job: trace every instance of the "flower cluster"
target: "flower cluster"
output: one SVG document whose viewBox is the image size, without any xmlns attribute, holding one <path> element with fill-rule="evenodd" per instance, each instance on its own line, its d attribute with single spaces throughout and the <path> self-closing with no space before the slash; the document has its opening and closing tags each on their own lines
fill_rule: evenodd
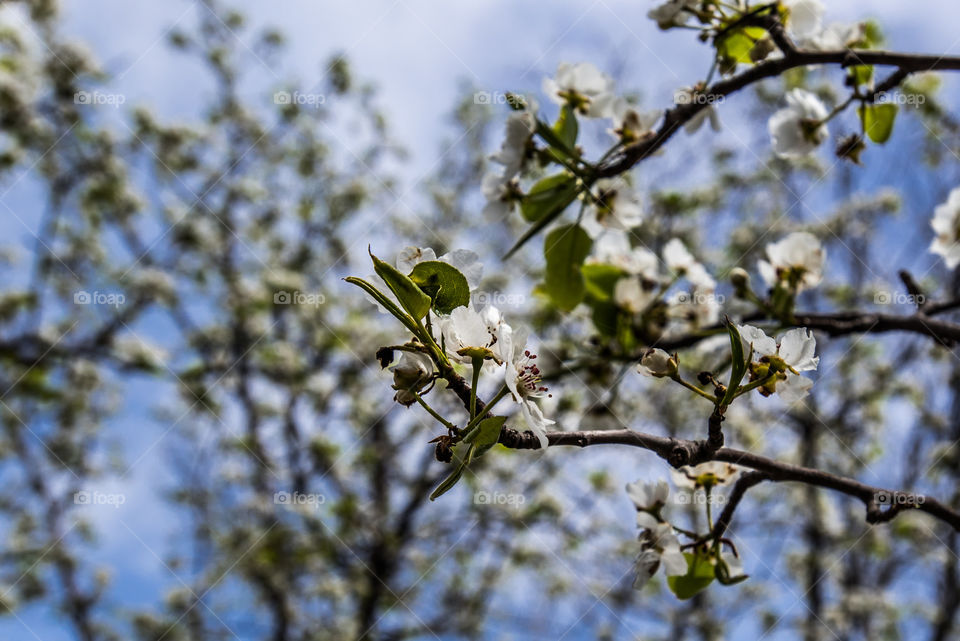
<svg viewBox="0 0 960 641">
<path fill-rule="evenodd" d="M 479 310 L 468 299 L 445 314 L 434 308 L 427 312 L 431 326 L 439 329 L 441 350 L 451 362 L 482 367 L 484 371 L 501 379 L 510 396 L 519 406 L 528 426 L 546 448 L 546 429 L 555 422 L 546 418 L 534 400 L 547 395 L 547 388 L 541 383 L 541 373 L 534 354 L 526 347 L 527 333 L 523 328 L 512 328 L 494 305 L 488 305 Z M 462 276 L 471 292 L 476 289 L 482 276 L 482 267 L 475 253 L 465 250 L 455 250 L 437 259 L 435 250 L 428 248 L 407 247 L 400 252 L 396 261 L 397 271 L 417 277 L 417 266 L 440 262 L 450 265 Z M 393 374 L 397 402 L 408 406 L 417 401 L 418 395 L 428 384 L 436 379 L 436 370 L 432 359 L 423 352 L 403 351 L 397 361 L 387 365 Z M 378 276 L 370 278 L 383 285 L 383 289 L 391 288 Z"/>
<path fill-rule="evenodd" d="M 593 251 L 586 262 L 591 265 L 606 265 L 618 270 L 619 275 L 613 289 L 613 302 L 622 310 L 640 320 L 654 312 L 660 322 L 667 322 L 666 333 L 681 332 L 718 323 L 720 308 L 719 298 L 716 294 L 716 282 L 701 263 L 692 255 L 680 239 L 673 238 L 664 245 L 660 257 L 644 247 L 632 247 L 627 234 L 614 230 L 607 230 L 594 242 Z M 674 287 L 681 281 L 687 283 L 687 287 Z"/>
<path fill-rule="evenodd" d="M 626 490 L 637 511 L 636 522 L 641 531 L 639 536 L 640 548 L 635 561 L 635 589 L 643 588 L 662 566 L 671 588 L 680 598 L 687 598 L 694 593 L 685 594 L 687 587 L 671 583 L 671 577 L 700 574 L 706 581 L 693 592 L 701 590 L 715 577 L 725 584 L 732 584 L 747 579 L 736 551 L 731 555 L 721 553 L 722 544 L 721 540 L 711 540 L 712 533 L 699 537 L 686 530 L 676 528 L 665 517 L 664 512 L 670 493 L 668 485 L 663 481 L 648 483 L 638 481 L 626 485 Z M 728 463 L 708 462 L 692 467 L 684 467 L 674 471 L 671 478 L 680 491 L 704 490 L 709 493 L 718 487 L 731 483 L 739 475 L 740 469 Z M 694 539 L 689 545 L 681 546 L 677 531 Z M 685 493 L 674 502 L 683 504 L 691 504 Z M 705 575 L 695 567 L 701 564 L 708 571 Z M 702 502 L 708 508 L 708 517 L 710 500 Z M 691 549 L 690 553 L 684 553 L 683 549 Z"/>
</svg>

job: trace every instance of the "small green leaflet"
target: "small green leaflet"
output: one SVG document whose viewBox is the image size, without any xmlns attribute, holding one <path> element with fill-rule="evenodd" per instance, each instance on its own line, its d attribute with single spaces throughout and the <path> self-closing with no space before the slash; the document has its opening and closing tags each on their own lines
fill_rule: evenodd
<svg viewBox="0 0 960 641">
<path fill-rule="evenodd" d="M 866 135 L 875 143 L 882 144 L 888 140 L 892 133 L 895 119 L 898 112 L 898 105 L 891 103 L 884 103 L 861 106 L 858 110 Z"/>
<path fill-rule="evenodd" d="M 715 569 L 709 556 L 698 554 L 684 553 L 688 566 L 688 571 L 686 575 L 674 576 L 667 577 L 667 582 L 670 589 L 679 599 L 684 600 L 691 598 L 711 584 L 715 577 Z"/>
<path fill-rule="evenodd" d="M 727 318 L 725 320 L 731 344 L 732 365 L 730 378 L 726 392 L 721 402 L 721 406 L 727 406 L 732 402 L 742 380 L 747 370 L 747 364 L 745 359 L 742 339 L 736 326 Z"/>
<path fill-rule="evenodd" d="M 408 277 L 391 265 L 381 260 L 369 252 L 374 265 L 375 272 L 380 276 L 395 295 L 402 306 L 417 322 L 427 314 L 431 306 L 431 298 L 425 293 Z"/>
<path fill-rule="evenodd" d="M 498 442 L 506 417 L 498 416 L 485 418 L 479 423 L 475 438 L 473 437 L 472 442 L 476 447 L 475 458 L 483 454 Z"/>
<path fill-rule="evenodd" d="M 472 457 L 474 445 L 469 443 L 461 442 L 454 446 L 452 451 L 453 457 L 452 463 L 453 470 L 430 495 L 429 499 L 433 501 L 451 489 L 458 482 L 466 468 L 468 462 Z"/>
</svg>

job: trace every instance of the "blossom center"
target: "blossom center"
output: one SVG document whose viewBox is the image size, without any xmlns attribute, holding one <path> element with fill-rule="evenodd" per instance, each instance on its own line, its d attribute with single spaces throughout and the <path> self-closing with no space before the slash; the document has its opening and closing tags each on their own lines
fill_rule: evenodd
<svg viewBox="0 0 960 641">
<path fill-rule="evenodd" d="M 526 349 L 523 355 L 516 363 L 517 375 L 517 385 L 519 394 L 525 397 L 542 395 L 547 392 L 548 388 L 542 385 L 542 374 L 538 367 L 534 362 L 537 356 Z"/>
</svg>

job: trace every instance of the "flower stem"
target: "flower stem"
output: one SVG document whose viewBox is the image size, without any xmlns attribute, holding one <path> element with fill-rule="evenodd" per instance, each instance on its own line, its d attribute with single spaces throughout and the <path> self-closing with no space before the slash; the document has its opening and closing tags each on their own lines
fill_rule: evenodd
<svg viewBox="0 0 960 641">
<path fill-rule="evenodd" d="M 473 369 L 470 396 L 470 406 L 469 408 L 471 421 L 476 415 L 477 387 L 478 387 L 481 370 L 483 363 L 483 358 L 474 357 L 472 360 Z"/>
<path fill-rule="evenodd" d="M 741 386 L 735 394 L 733 398 L 736 398 L 753 390 L 764 385 L 776 377 L 776 373 L 767 376 L 761 379 L 758 379 L 744 386 Z"/>
<path fill-rule="evenodd" d="M 678 375 L 672 379 L 674 380 L 683 386 L 715 404 L 718 404 L 718 399 L 714 396 L 704 391 L 698 387 L 686 381 Z"/>
<path fill-rule="evenodd" d="M 507 386 L 503 384 L 494 397 L 485 405 L 484 410 L 473 417 L 467 426 L 463 429 L 462 433 L 465 435 L 469 434 L 492 409 L 493 407 L 509 393 Z"/>
<path fill-rule="evenodd" d="M 419 404 L 432 416 L 449 430 L 456 433 L 459 431 L 457 427 L 445 419 L 437 412 L 417 393 L 410 390 Z"/>
</svg>

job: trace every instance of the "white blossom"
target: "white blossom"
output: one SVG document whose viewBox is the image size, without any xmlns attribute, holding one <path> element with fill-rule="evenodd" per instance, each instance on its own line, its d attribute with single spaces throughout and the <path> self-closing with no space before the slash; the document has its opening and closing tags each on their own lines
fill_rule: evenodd
<svg viewBox="0 0 960 641">
<path fill-rule="evenodd" d="M 599 202 L 591 200 L 586 210 L 582 225 L 591 237 L 597 238 L 606 228 L 627 231 L 641 224 L 643 216 L 642 208 L 637 194 L 623 178 L 615 178 L 598 180 L 594 192 Z"/>
<path fill-rule="evenodd" d="M 753 351 L 754 357 L 759 357 L 758 362 L 769 366 L 771 372 L 778 372 L 778 376 L 771 383 L 775 388 L 777 394 L 787 403 L 794 403 L 808 394 L 813 384 L 809 378 L 800 376 L 800 372 L 817 370 L 820 358 L 815 356 L 816 341 L 811 331 L 805 328 L 795 328 L 786 332 L 778 343 L 774 338 L 767 336 L 763 330 L 749 325 L 739 325 L 738 329 L 746 352 Z"/>
<path fill-rule="evenodd" d="M 506 179 L 512 178 L 521 172 L 527 159 L 531 141 L 536 128 L 536 105 L 529 105 L 525 110 L 512 112 L 507 118 L 505 125 L 505 137 L 498 152 L 491 155 L 490 159 L 504 166 L 502 177 Z"/>
<path fill-rule="evenodd" d="M 504 381 L 514 401 L 520 405 L 522 413 L 527 424 L 539 440 L 541 448 L 547 448 L 546 428 L 556 423 L 552 420 L 546 419 L 534 399 L 547 396 L 547 388 L 542 385 L 541 373 L 535 362 L 537 356 L 526 349 L 526 332 L 521 328 L 516 330 L 500 333 L 500 349 L 505 361 Z"/>
<path fill-rule="evenodd" d="M 635 567 L 637 575 L 633 585 L 634 589 L 641 589 L 662 565 L 667 576 L 675 576 L 687 574 L 688 568 L 686 560 L 681 550 L 679 542 L 670 523 L 659 523 L 653 528 L 645 529 L 640 536 L 641 550 L 636 560 Z"/>
<path fill-rule="evenodd" d="M 820 0 L 782 0 L 782 5 L 789 10 L 787 27 L 791 35 L 798 39 L 803 39 L 812 37 L 822 30 L 822 20 L 825 8 Z"/>
<path fill-rule="evenodd" d="M 638 372 L 645 376 L 650 376 L 659 378 L 672 376 L 676 374 L 678 369 L 678 363 L 676 357 L 659 348 L 652 348 L 645 351 L 638 366 Z"/>
<path fill-rule="evenodd" d="M 647 287 L 641 278 L 633 276 L 618 279 L 614 287 L 613 298 L 617 306 L 633 314 L 639 314 L 645 311 L 656 299 L 656 290 Z"/>
<path fill-rule="evenodd" d="M 695 466 L 684 466 L 676 470 L 671 470 L 671 476 L 676 486 L 681 489 L 697 490 L 702 488 L 722 486 L 733 482 L 742 470 L 733 464 L 717 461 L 709 461 Z"/>
<path fill-rule="evenodd" d="M 942 256 L 948 268 L 953 269 L 960 264 L 960 187 L 952 190 L 946 202 L 935 208 L 931 225 L 935 232 L 936 236 L 930 246 L 930 252 Z"/>
<path fill-rule="evenodd" d="M 499 173 L 487 173 L 481 181 L 481 191 L 487 202 L 483 210 L 483 214 L 488 220 L 501 221 L 510 216 L 516 208 L 522 194 L 515 179 L 508 178 Z"/>
<path fill-rule="evenodd" d="M 866 27 L 864 23 L 845 24 L 841 23 L 832 23 L 804 43 L 810 49 L 825 51 L 841 50 L 850 48 L 863 42 L 866 37 Z"/>
<path fill-rule="evenodd" d="M 577 64 L 559 63 L 555 78 L 545 78 L 543 82 L 543 92 L 559 105 L 571 104 L 583 115 L 600 118 L 612 116 L 613 103 L 615 99 L 613 79 L 600 71 L 590 63 L 585 62 Z"/>
<path fill-rule="evenodd" d="M 654 110 L 640 111 L 625 98 L 620 97 L 615 100 L 612 109 L 613 128 L 609 131 L 615 138 L 628 142 L 633 142 L 647 137 L 653 134 L 654 127 L 663 115 L 662 110 Z"/>
<path fill-rule="evenodd" d="M 648 12 L 647 17 L 657 22 L 660 29 L 667 29 L 673 27 L 685 25 L 697 10 L 699 4 L 699 0 L 667 0 Z"/>
<path fill-rule="evenodd" d="M 490 359 L 496 359 L 496 353 L 490 350 L 498 339 L 491 330 L 487 322 L 488 315 L 482 314 L 471 306 L 455 308 L 448 316 L 440 318 L 439 323 L 447 351 L 453 359 L 463 363 L 471 363 L 474 356 Z"/>
<path fill-rule="evenodd" d="M 810 154 L 830 136 L 825 120 L 829 114 L 822 102 L 812 93 L 800 88 L 795 88 L 786 95 L 787 106 L 773 114 L 767 123 L 774 151 L 779 156 L 785 158 L 796 158 Z"/>
<path fill-rule="evenodd" d="M 713 291 L 716 286 L 715 280 L 708 274 L 706 270 L 692 255 L 680 239 L 674 238 L 667 242 L 663 250 L 663 258 L 669 269 L 678 274 L 685 277 L 699 289 Z"/>
<path fill-rule="evenodd" d="M 795 287 L 797 292 L 816 286 L 822 281 L 826 252 L 819 240 L 810 232 L 794 232 L 779 241 L 767 245 L 766 250 L 767 260 L 758 261 L 758 271 L 771 288 L 786 279 L 788 286 Z"/>
<path fill-rule="evenodd" d="M 626 491 L 638 510 L 644 511 L 657 509 L 665 504 L 669 494 L 669 487 L 665 481 L 661 480 L 655 483 L 647 483 L 639 481 L 626 484 Z"/>
<path fill-rule="evenodd" d="M 660 261 L 654 253 L 642 247 L 633 248 L 626 233 L 615 230 L 608 230 L 594 242 L 592 253 L 586 262 L 613 265 L 622 269 L 628 274 L 639 276 L 646 280 L 655 281 L 659 279 L 658 269 Z"/>
</svg>

